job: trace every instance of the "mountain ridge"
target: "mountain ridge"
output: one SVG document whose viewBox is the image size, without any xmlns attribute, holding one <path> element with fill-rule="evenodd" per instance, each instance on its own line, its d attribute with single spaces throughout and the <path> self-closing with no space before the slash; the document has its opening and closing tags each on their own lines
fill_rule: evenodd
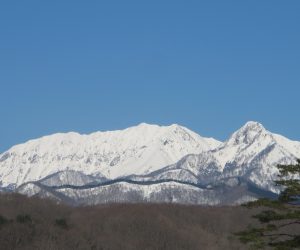
<svg viewBox="0 0 300 250">
<path fill-rule="evenodd" d="M 290 140 L 280 135 L 271 133 L 261 123 L 250 121 L 235 132 L 223 143 L 210 138 L 205 138 L 186 128 L 176 124 L 169 126 L 150 125 L 145 123 L 123 130 L 103 132 L 96 132 L 89 135 L 81 135 L 77 133 L 57 134 L 31 141 L 29 151 L 16 151 L 26 144 L 18 145 L 0 156 L 0 177 L 3 182 L 3 171 L 8 176 L 14 172 L 17 183 L 6 181 L 11 187 L 21 186 L 16 191 L 29 195 L 49 196 L 61 200 L 63 196 L 69 202 L 76 204 L 88 203 L 93 204 L 104 202 L 136 202 L 140 201 L 163 202 L 172 201 L 180 203 L 222 205 L 230 203 L 236 204 L 268 195 L 272 198 L 279 190 L 274 186 L 273 182 L 277 175 L 276 163 L 290 164 L 300 157 L 300 142 Z M 34 178 L 18 178 L 16 170 L 8 166 L 7 162 L 15 162 L 30 161 L 25 167 L 39 170 L 40 160 L 36 162 L 35 155 L 47 154 L 47 147 L 53 148 L 55 163 L 68 162 L 70 167 L 59 167 L 48 164 L 46 170 L 41 175 Z M 91 158 L 91 162 L 87 161 L 91 148 L 96 157 L 104 157 L 104 167 L 92 168 L 95 158 Z M 11 155 L 18 153 L 25 157 L 12 161 Z M 125 146 L 125 157 L 120 155 Z M 65 155 L 55 155 L 62 150 Z M 45 145 L 34 142 L 46 141 Z M 19 166 L 20 175 L 24 174 Z M 77 146 L 81 150 L 73 151 Z M 131 160 L 126 163 L 126 156 Z M 101 156 L 100 151 L 106 154 Z"/>
<path fill-rule="evenodd" d="M 143 124 L 122 130 L 92 133 L 88 135 L 82 135 L 73 132 L 67 133 L 60 133 L 31 140 L 25 143 L 14 146 L 7 151 L 0 155 L 0 177 L 4 183 L 6 177 L 10 179 L 6 182 L 9 184 L 14 182 L 18 185 L 28 181 L 32 181 L 40 179 L 58 171 L 67 170 L 71 170 L 82 171 L 86 174 L 100 174 L 104 175 L 108 178 L 115 178 L 126 175 L 136 173 L 145 173 L 158 169 L 162 166 L 174 163 L 188 153 L 199 153 L 214 148 L 221 143 L 211 138 L 205 138 L 186 128 L 175 124 L 170 126 L 161 126 L 142 123 Z M 35 168 L 33 172 L 31 168 Z"/>
</svg>

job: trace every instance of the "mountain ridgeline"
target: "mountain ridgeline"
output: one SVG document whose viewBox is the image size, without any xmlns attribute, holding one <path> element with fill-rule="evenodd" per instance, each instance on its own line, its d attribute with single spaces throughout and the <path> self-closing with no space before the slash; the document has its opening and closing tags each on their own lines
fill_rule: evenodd
<svg viewBox="0 0 300 250">
<path fill-rule="evenodd" d="M 107 203 L 134 202 L 150 202 L 154 203 L 167 202 L 189 204 L 220 205 L 229 205 L 238 204 L 256 199 L 260 197 L 275 197 L 280 190 L 273 184 L 278 172 L 276 164 L 292 164 L 300 157 L 300 142 L 290 140 L 282 136 L 269 132 L 258 122 L 248 122 L 231 136 L 226 142 L 220 142 L 212 138 L 205 138 L 186 128 L 178 125 L 162 126 L 143 124 L 123 130 L 93 133 L 89 135 L 81 135 L 77 133 L 56 134 L 29 141 L 23 144 L 17 145 L 0 155 L 0 192 L 11 191 L 33 196 L 47 197 L 62 202 L 74 205 L 91 205 Z"/>
</svg>

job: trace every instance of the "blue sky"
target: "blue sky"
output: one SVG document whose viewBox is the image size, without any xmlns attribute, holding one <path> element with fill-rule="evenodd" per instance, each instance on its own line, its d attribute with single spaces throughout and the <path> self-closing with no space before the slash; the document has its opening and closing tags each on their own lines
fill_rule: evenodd
<svg viewBox="0 0 300 250">
<path fill-rule="evenodd" d="M 1 109 L 0 132 L 0 153 L 15 144 L 47 134 L 69 131 L 77 131 L 82 133 L 123 128 L 143 122 L 162 124 L 177 123 L 188 127 L 204 136 L 211 136 L 223 140 L 248 120 L 258 120 L 270 130 L 300 141 L 299 95 L 300 91 L 300 0 L 280 1 L 273 0 L 241 1 L 75 1 L 29 1 L 2 1 L 0 5 L 0 105 Z"/>
</svg>

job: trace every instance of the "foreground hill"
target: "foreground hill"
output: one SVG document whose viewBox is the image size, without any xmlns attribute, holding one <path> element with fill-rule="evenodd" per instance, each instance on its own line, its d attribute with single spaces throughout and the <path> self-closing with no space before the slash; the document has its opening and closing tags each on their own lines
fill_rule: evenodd
<svg viewBox="0 0 300 250">
<path fill-rule="evenodd" d="M 53 201 L 27 197 L 15 194 L 1 194 L 0 199 L 0 243 L 1 249 L 31 249 L 56 250 L 65 249 L 104 249 L 108 250 L 121 249 L 127 250 L 144 249 L 173 249 L 197 249 L 208 250 L 227 249 L 246 249 L 231 233 L 243 230 L 251 221 L 251 214 L 256 212 L 240 207 L 211 207 L 189 206 L 166 204 L 138 204 L 106 205 L 90 207 L 72 207 L 55 204 Z"/>
</svg>

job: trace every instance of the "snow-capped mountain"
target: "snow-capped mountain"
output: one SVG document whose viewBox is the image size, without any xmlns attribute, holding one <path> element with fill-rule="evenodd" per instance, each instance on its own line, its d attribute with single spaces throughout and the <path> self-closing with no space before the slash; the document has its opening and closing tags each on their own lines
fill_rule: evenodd
<svg viewBox="0 0 300 250">
<path fill-rule="evenodd" d="M 196 154 L 216 148 L 221 143 L 211 138 L 204 138 L 184 127 L 178 125 L 164 126 L 151 125 L 143 123 L 139 125 L 123 130 L 118 131 L 100 132 L 93 133 L 89 135 L 82 135 L 73 132 L 64 134 L 56 134 L 29 141 L 23 144 L 17 145 L 0 155 L 0 178 L 3 186 L 15 184 L 17 186 L 30 181 L 36 181 L 55 173 L 67 170 L 72 170 L 81 172 L 87 175 L 100 176 L 112 179 L 133 174 L 146 174 L 166 166 L 174 163 L 184 156 L 192 153 Z"/>
<path fill-rule="evenodd" d="M 294 163 L 296 158 L 300 158 L 300 142 L 290 140 L 267 130 L 259 122 L 249 122 L 230 136 L 228 140 L 222 143 L 210 138 L 204 138 L 185 128 L 178 125 L 163 127 L 152 125 L 144 124 L 121 131 L 107 132 L 99 132 L 88 135 L 80 135 L 76 133 L 57 134 L 30 141 L 24 144 L 15 146 L 0 156 L 0 179 L 8 191 L 13 189 L 14 185 L 19 186 L 15 191 L 29 195 L 38 195 L 42 197 L 47 197 L 72 204 L 95 204 L 111 202 L 176 202 L 190 204 L 199 204 L 220 205 L 237 204 L 261 197 L 274 197 L 279 190 L 272 184 L 277 175 L 276 165 Z"/>
<path fill-rule="evenodd" d="M 160 179 L 166 177 L 174 179 L 189 180 L 195 183 L 209 184 L 229 178 L 240 177 L 252 182 L 260 188 L 271 191 L 276 192 L 273 181 L 277 176 L 278 172 L 276 166 L 278 164 L 287 164 L 294 163 L 296 158 L 300 158 L 300 142 L 290 140 L 282 136 L 267 131 L 260 123 L 254 122 L 248 122 L 240 129 L 233 134 L 230 138 L 215 149 L 195 155 L 188 155 L 175 164 L 149 174 L 148 178 Z"/>
<path fill-rule="evenodd" d="M 216 150 L 215 156 L 220 163 L 220 165 L 223 169 L 223 173 L 228 173 L 236 175 L 243 175 L 247 174 L 247 178 L 259 186 L 266 189 L 273 190 L 273 181 L 277 176 L 278 172 L 276 166 L 278 164 L 286 164 L 295 163 L 295 159 L 300 157 L 300 142 L 292 141 L 282 136 L 269 132 L 260 124 L 256 122 L 249 122 L 243 127 L 231 136 L 231 138 Z"/>
</svg>

